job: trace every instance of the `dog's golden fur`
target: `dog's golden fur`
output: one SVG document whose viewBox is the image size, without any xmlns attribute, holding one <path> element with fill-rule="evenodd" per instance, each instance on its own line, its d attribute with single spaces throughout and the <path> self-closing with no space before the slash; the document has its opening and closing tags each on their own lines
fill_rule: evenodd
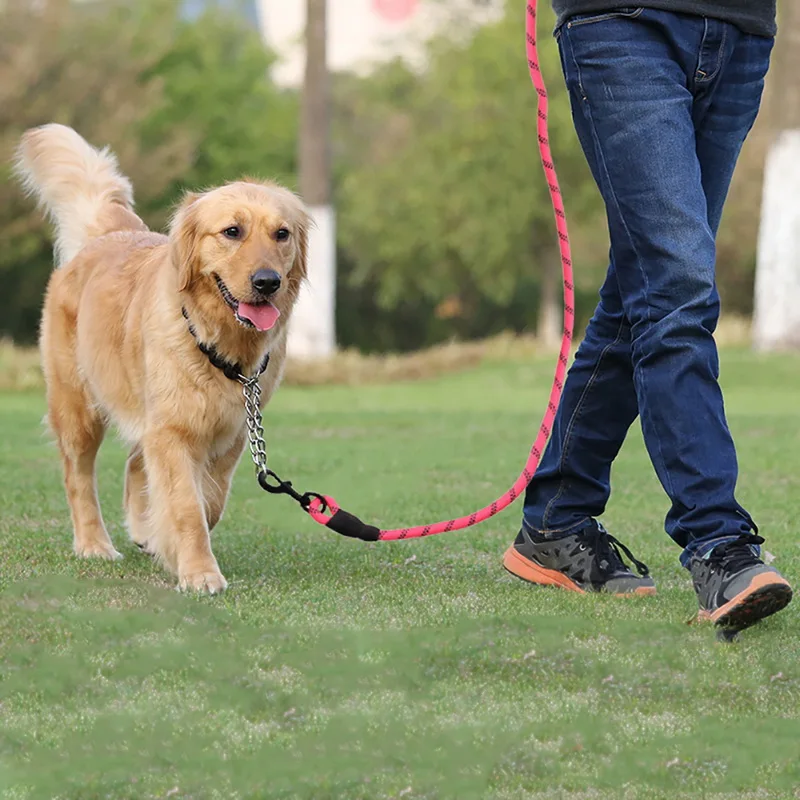
<svg viewBox="0 0 800 800">
<path fill-rule="evenodd" d="M 309 216 L 297 196 L 276 184 L 242 181 L 184 198 L 166 236 L 150 231 L 134 212 L 131 185 L 119 171 L 113 154 L 90 147 L 73 129 L 53 124 L 26 131 L 19 147 L 17 169 L 27 189 L 36 196 L 55 222 L 57 268 L 51 276 L 44 303 L 40 347 L 47 388 L 48 416 L 62 456 L 66 492 L 72 515 L 75 551 L 79 556 L 119 557 L 104 526 L 96 494 L 95 458 L 108 424 L 113 423 L 130 447 L 125 473 L 124 504 L 130 537 L 177 575 L 180 587 L 214 593 L 227 587 L 210 545 L 210 533 L 223 513 L 233 472 L 247 443 L 241 386 L 216 369 L 198 348 L 181 310 L 185 308 L 199 338 L 250 375 L 270 352 L 270 364 L 260 382 L 265 403 L 279 384 L 285 356 L 287 324 L 305 273 Z M 272 301 L 281 314 L 273 328 L 264 332 L 242 325 L 220 293 L 216 274 L 236 299 L 251 303 L 251 275 L 260 268 L 274 269 L 283 280 Z M 234 242 L 221 233 L 237 224 L 242 237 Z M 284 242 L 275 233 L 282 227 L 290 232 Z"/>
</svg>

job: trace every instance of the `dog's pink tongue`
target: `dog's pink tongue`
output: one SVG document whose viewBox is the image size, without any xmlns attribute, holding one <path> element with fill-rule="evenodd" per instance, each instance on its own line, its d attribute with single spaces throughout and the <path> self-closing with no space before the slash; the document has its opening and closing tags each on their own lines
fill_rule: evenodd
<svg viewBox="0 0 800 800">
<path fill-rule="evenodd" d="M 270 303 L 255 305 L 240 302 L 237 309 L 239 316 L 250 321 L 259 331 L 266 331 L 272 328 L 275 324 L 280 315 L 279 310 Z"/>
</svg>

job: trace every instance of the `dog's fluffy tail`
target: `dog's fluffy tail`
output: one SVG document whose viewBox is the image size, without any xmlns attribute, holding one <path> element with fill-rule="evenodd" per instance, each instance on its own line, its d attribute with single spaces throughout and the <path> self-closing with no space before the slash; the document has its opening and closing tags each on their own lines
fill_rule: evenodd
<svg viewBox="0 0 800 800">
<path fill-rule="evenodd" d="M 56 234 L 54 246 L 56 267 L 66 264 L 92 239 L 117 230 L 144 229 L 144 225 L 133 211 L 133 193 L 131 183 L 119 170 L 116 157 L 107 148 L 99 150 L 91 146 L 73 129 L 59 124 L 49 124 L 26 131 L 17 150 L 16 171 L 26 191 L 35 197 L 55 224 Z"/>
</svg>

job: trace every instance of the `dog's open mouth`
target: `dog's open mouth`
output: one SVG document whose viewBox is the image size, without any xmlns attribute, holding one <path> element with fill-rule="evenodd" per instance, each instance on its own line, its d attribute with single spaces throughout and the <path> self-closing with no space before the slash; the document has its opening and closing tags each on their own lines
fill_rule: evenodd
<svg viewBox="0 0 800 800">
<path fill-rule="evenodd" d="M 223 298 L 232 310 L 238 322 L 244 326 L 255 328 L 260 331 L 270 330 L 276 323 L 280 315 L 279 310 L 269 301 L 258 303 L 246 303 L 238 300 L 233 296 L 219 276 L 214 274 L 215 281 Z"/>
</svg>

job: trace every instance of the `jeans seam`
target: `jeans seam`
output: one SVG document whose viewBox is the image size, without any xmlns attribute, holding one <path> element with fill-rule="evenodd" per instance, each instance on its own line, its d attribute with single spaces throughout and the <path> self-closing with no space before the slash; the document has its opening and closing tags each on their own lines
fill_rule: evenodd
<svg viewBox="0 0 800 800">
<path fill-rule="evenodd" d="M 568 20 L 566 24 L 568 28 L 578 27 L 589 24 L 615 19 L 635 19 L 642 14 L 644 7 L 638 6 L 631 12 L 623 12 L 619 11 L 613 12 L 605 12 L 586 17 L 576 20 Z"/>
<path fill-rule="evenodd" d="M 574 53 L 574 49 L 570 40 L 570 55 L 575 68 L 583 100 L 582 104 L 596 149 L 601 173 L 605 179 L 610 194 L 635 257 L 636 265 L 644 283 L 644 298 L 647 309 L 646 318 L 648 323 L 652 323 L 651 306 L 649 300 L 649 283 L 646 273 L 641 267 L 642 260 L 624 217 L 621 212 L 615 189 L 611 180 L 595 125 L 589 101 L 583 86 L 581 70 Z M 656 436 L 658 455 L 666 482 L 669 496 L 673 497 L 675 493 L 662 451 L 660 437 Z M 646 394 L 646 379 L 643 373 L 639 369 L 639 379 Z M 646 406 L 639 409 L 642 416 L 649 411 Z M 632 357 L 634 339 L 632 331 Z M 565 41 L 569 40 L 569 36 L 565 35 Z M 634 364 L 634 381 L 636 373 Z M 621 289 L 620 296 L 624 296 Z"/>
<path fill-rule="evenodd" d="M 611 349 L 620 343 L 625 325 L 625 319 L 623 315 L 615 340 L 603 348 L 598 358 L 597 363 L 580 397 L 569 423 L 565 437 L 558 468 L 560 473 L 563 473 L 563 467 L 569 453 L 570 443 L 575 426 L 580 419 L 582 410 L 589 393 L 595 383 L 604 359 Z M 543 524 L 547 529 L 547 519 L 552 506 L 558 501 L 569 486 L 569 481 L 562 477 L 558 490 L 551 500 L 546 504 L 542 519 Z"/>
<path fill-rule="evenodd" d="M 704 27 L 703 35 L 699 47 L 697 67 L 695 71 L 695 84 L 698 82 L 707 80 L 708 76 L 706 72 L 700 69 L 703 49 L 708 36 L 708 17 L 703 17 Z"/>
<path fill-rule="evenodd" d="M 721 43 L 718 50 L 716 64 L 712 73 L 708 74 L 699 69 L 699 64 L 695 74 L 696 82 L 709 83 L 719 74 L 724 56 L 724 52 L 727 41 L 728 30 L 727 25 L 723 24 Z M 705 25 L 704 34 L 700 46 L 700 52 L 701 54 L 707 38 L 708 32 L 708 19 L 704 18 Z M 701 78 L 697 79 L 698 74 Z"/>
</svg>

